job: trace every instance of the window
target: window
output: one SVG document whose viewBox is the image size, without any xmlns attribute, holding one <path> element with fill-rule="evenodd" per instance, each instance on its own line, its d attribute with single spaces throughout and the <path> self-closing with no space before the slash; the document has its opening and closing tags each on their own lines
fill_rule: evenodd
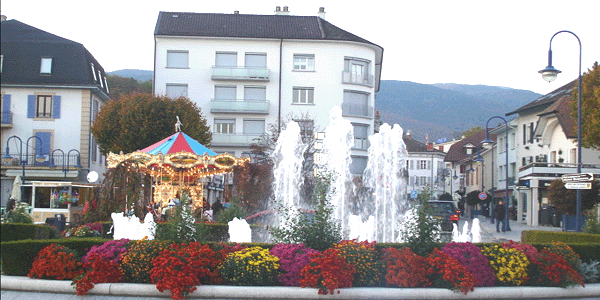
<svg viewBox="0 0 600 300">
<path fill-rule="evenodd" d="M 368 125 L 358 124 L 353 124 L 354 130 L 354 148 L 363 149 L 368 149 L 369 144 L 368 143 L 368 131 L 369 127 Z"/>
<path fill-rule="evenodd" d="M 351 174 L 363 174 L 364 170 L 366 169 L 368 161 L 368 157 L 358 156 L 351 156 L 352 160 L 352 162 L 350 166 L 350 170 Z"/>
<path fill-rule="evenodd" d="M 40 74 L 51 74 L 52 64 L 52 58 L 43 58 L 45 57 L 41 58 L 40 70 Z"/>
<path fill-rule="evenodd" d="M 430 170 L 431 168 L 431 161 L 427 160 L 418 160 L 417 163 L 417 169 L 420 170 Z"/>
<path fill-rule="evenodd" d="M 217 52 L 216 55 L 216 64 L 215 62 L 216 67 L 237 67 L 237 53 L 235 52 Z"/>
<path fill-rule="evenodd" d="M 357 91 L 353 91 L 345 90 L 344 93 L 343 108 L 343 112 L 345 115 L 362 116 L 369 116 L 369 104 L 368 106 L 369 98 L 369 94 L 367 93 Z"/>
<path fill-rule="evenodd" d="M 556 163 L 557 161 L 557 152 L 555 151 L 551 151 L 550 153 L 549 162 L 552 163 Z"/>
<path fill-rule="evenodd" d="M 569 163 L 577 163 L 577 149 L 575 148 L 571 148 L 573 149 L 569 149 Z"/>
<path fill-rule="evenodd" d="M 527 125 L 525 124 L 523 124 L 522 129 L 522 135 L 523 141 L 523 145 L 527 144 Z"/>
<path fill-rule="evenodd" d="M 254 119 L 248 119 L 243 121 L 243 133 L 246 135 L 261 135 L 265 133 L 265 121 L 264 119 L 260 120 Z"/>
<path fill-rule="evenodd" d="M 167 63 L 166 67 L 169 68 L 189 68 L 189 63 L 188 65 L 189 57 L 189 52 L 187 51 L 168 50 L 167 53 Z"/>
<path fill-rule="evenodd" d="M 530 129 L 529 127 L 530 131 L 529 142 L 532 143 L 533 143 L 534 137 L 534 133 L 535 127 L 533 122 L 530 123 Z"/>
<path fill-rule="evenodd" d="M 301 137 L 303 142 L 307 143 L 310 139 L 313 139 L 314 133 L 314 120 L 308 119 L 294 119 L 295 122 L 299 125 Z"/>
<path fill-rule="evenodd" d="M 215 119 L 214 122 L 214 128 L 213 132 L 215 133 L 222 134 L 234 134 L 235 132 L 235 126 L 236 120 L 234 119 Z"/>
<path fill-rule="evenodd" d="M 52 116 L 52 98 L 54 97 L 47 95 L 38 95 L 37 97 L 36 114 L 35 118 L 51 118 Z"/>
<path fill-rule="evenodd" d="M 262 86 L 245 86 L 244 89 L 244 100 L 266 100 L 266 87 Z"/>
<path fill-rule="evenodd" d="M 419 180 L 418 185 L 421 186 L 426 186 L 428 183 L 430 178 L 426 176 L 419 176 L 418 179 Z"/>
<path fill-rule="evenodd" d="M 266 68 L 267 64 L 266 57 L 267 57 L 266 53 L 246 53 L 245 56 L 245 67 L 248 68 Z"/>
<path fill-rule="evenodd" d="M 93 63 L 90 63 L 91 70 L 94 78 L 94 81 L 97 82 L 98 80 L 96 73 L 95 67 Z"/>
<path fill-rule="evenodd" d="M 509 144 L 511 149 L 514 149 L 516 145 L 516 135 L 513 131 L 510 136 Z"/>
<path fill-rule="evenodd" d="M 236 86 L 215 86 L 215 99 L 220 100 L 229 100 L 231 101 L 236 99 L 236 95 L 237 91 L 236 90 Z"/>
<path fill-rule="evenodd" d="M 4 56 L 5 55 L 0 55 L 0 73 L 2 73 L 3 66 Z"/>
<path fill-rule="evenodd" d="M 91 160 L 92 162 L 96 162 L 97 160 L 97 145 L 94 137 L 92 135 L 91 140 L 90 150 L 91 154 Z"/>
<path fill-rule="evenodd" d="M 297 71 L 314 71 L 314 54 L 294 54 L 293 61 L 293 69 Z"/>
<path fill-rule="evenodd" d="M 186 84 L 166 84 L 166 93 L 167 97 L 175 99 L 178 98 L 183 97 L 187 97 L 188 95 L 188 85 Z"/>
<path fill-rule="evenodd" d="M 314 88 L 304 87 L 294 87 L 293 90 L 293 104 L 314 104 Z"/>
<path fill-rule="evenodd" d="M 370 83 L 369 68 L 370 61 L 354 58 L 344 58 L 344 76 L 343 81 L 347 83 L 368 84 Z"/>
<path fill-rule="evenodd" d="M 414 161 L 412 160 L 408 161 L 410 162 L 410 169 L 413 170 L 414 168 Z"/>
</svg>

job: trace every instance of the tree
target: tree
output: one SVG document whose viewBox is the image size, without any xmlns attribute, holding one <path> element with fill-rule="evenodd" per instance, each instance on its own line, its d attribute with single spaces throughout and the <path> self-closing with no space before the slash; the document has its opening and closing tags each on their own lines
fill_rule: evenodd
<svg viewBox="0 0 600 300">
<path fill-rule="evenodd" d="M 476 126 L 476 127 L 471 128 L 461 133 L 461 136 L 464 136 L 465 138 L 473 135 L 483 130 L 484 129 L 480 126 Z"/>
<path fill-rule="evenodd" d="M 589 68 L 582 78 L 582 120 L 586 121 L 582 123 L 582 137 L 581 146 L 588 148 L 595 148 L 600 150 L 600 67 L 597 61 L 595 62 L 591 70 Z M 572 95 L 571 108 L 572 106 L 572 116 L 575 120 L 577 117 L 577 107 L 578 91 L 576 88 Z"/>
<path fill-rule="evenodd" d="M 92 132 L 103 154 L 110 152 L 117 153 L 121 151 L 128 153 L 147 147 L 174 133 L 177 115 L 183 124 L 182 129 L 185 133 L 207 147 L 210 146 L 212 135 L 205 119 L 202 115 L 201 109 L 187 98 L 172 99 L 164 96 L 159 97 L 146 94 L 129 94 L 108 102 L 102 106 L 101 110 L 92 126 Z"/>
<path fill-rule="evenodd" d="M 552 182 L 548 189 L 548 197 L 550 204 L 556 207 L 562 214 L 575 215 L 576 211 L 576 190 L 572 189 L 566 189 L 562 180 L 557 179 Z M 600 203 L 600 197 L 599 193 L 600 189 L 600 181 L 596 180 L 592 182 L 592 189 L 586 190 L 582 190 L 581 201 L 581 211 L 591 209 L 595 204 Z"/>
<path fill-rule="evenodd" d="M 150 94 L 152 91 L 152 81 L 150 80 L 141 83 L 137 80 L 133 78 L 127 78 L 115 75 L 107 75 L 106 77 L 107 83 L 109 87 L 109 96 L 113 99 L 117 99 L 124 95 L 133 94 Z"/>
</svg>

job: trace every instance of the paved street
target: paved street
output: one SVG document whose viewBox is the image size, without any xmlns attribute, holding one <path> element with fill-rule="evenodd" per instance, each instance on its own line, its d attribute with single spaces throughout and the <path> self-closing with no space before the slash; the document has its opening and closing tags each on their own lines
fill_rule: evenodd
<svg viewBox="0 0 600 300">
<path fill-rule="evenodd" d="M 479 220 L 481 230 L 482 242 L 504 242 L 512 240 L 517 242 L 521 240 L 521 232 L 527 230 L 534 230 L 557 231 L 562 231 L 561 227 L 545 226 L 541 226 L 535 227 L 513 221 L 508 222 L 512 231 L 502 232 L 496 232 L 496 224 L 491 224 L 491 220 L 480 215 Z M 459 222 L 459 230 L 461 233 L 463 229 L 463 225 L 465 221 L 469 222 L 469 227 L 470 229 L 473 223 L 471 219 L 462 218 Z"/>
</svg>

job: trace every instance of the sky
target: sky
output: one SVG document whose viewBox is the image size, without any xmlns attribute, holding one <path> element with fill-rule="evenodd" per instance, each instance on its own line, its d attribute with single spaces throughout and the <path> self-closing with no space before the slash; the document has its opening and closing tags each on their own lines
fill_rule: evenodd
<svg viewBox="0 0 600 300">
<path fill-rule="evenodd" d="M 586 72 L 596 61 L 600 61 L 600 26 L 597 20 L 600 9 L 600 0 L 507 0 L 501 1 L 493 0 L 434 0 L 358 1 L 340 0 L 266 1 L 230 0 L 226 1 L 180 0 L 155 1 L 151 0 L 98 0 L 94 1 L 72 0 L 1 0 L 1 11 L 3 15 L 57 35 L 83 44 L 108 72 L 123 69 L 153 70 L 154 40 L 153 34 L 159 11 L 181 12 L 232 13 L 237 10 L 242 14 L 273 14 L 276 6 L 288 6 L 291 15 L 316 16 L 320 7 L 325 7 L 326 21 L 385 48 L 381 80 L 401 80 L 426 84 L 447 83 L 500 86 L 546 94 L 577 78 L 579 63 L 579 45 L 576 38 L 568 33 L 560 33 L 552 40 L 553 66 L 563 72 L 553 83 L 546 83 L 537 72 L 547 66 L 548 50 L 551 37 L 562 29 L 572 31 L 580 38 L 582 46 L 582 72 Z"/>
</svg>

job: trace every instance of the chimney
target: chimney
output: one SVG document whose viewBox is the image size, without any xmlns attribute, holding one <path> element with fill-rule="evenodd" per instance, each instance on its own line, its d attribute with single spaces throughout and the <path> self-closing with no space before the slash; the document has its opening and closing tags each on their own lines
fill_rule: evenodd
<svg viewBox="0 0 600 300">
<path fill-rule="evenodd" d="M 234 13 L 235 14 L 239 14 L 239 10 L 235 10 Z"/>
<path fill-rule="evenodd" d="M 0 20 L 2 22 L 6 21 L 7 19 L 6 15 L 1 15 Z"/>
<path fill-rule="evenodd" d="M 412 137 L 411 130 L 407 130 L 406 133 L 406 137 L 410 139 L 412 139 Z"/>
<path fill-rule="evenodd" d="M 320 17 L 320 18 L 325 20 L 325 11 L 324 7 L 321 7 L 319 8 L 318 17 Z"/>
<path fill-rule="evenodd" d="M 275 15 L 289 15 L 289 13 L 288 6 L 284 6 L 282 10 L 280 6 L 276 6 Z"/>
</svg>

